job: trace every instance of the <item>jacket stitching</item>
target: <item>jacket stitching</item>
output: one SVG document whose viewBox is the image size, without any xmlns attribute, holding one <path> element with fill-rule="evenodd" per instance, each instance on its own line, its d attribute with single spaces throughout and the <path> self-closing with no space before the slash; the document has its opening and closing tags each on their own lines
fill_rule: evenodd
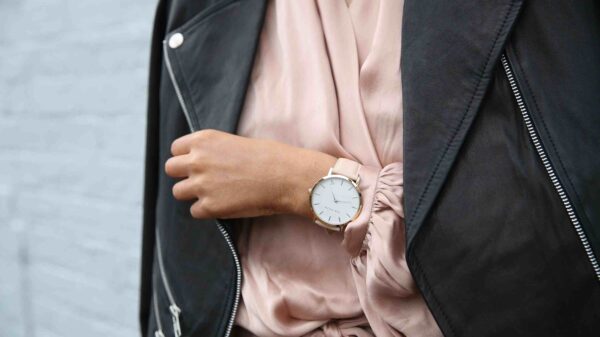
<svg viewBox="0 0 600 337">
<path fill-rule="evenodd" d="M 185 76 L 178 76 L 181 80 L 180 82 L 184 85 L 187 92 L 184 96 L 187 96 L 187 101 L 189 101 L 189 107 L 192 108 L 187 111 L 194 116 L 190 116 L 190 122 L 192 125 L 189 126 L 193 128 L 192 132 L 197 131 L 201 128 L 197 125 L 198 116 L 196 112 L 196 108 L 193 100 L 190 94 L 192 92 L 186 80 Z M 178 69 L 180 72 L 183 67 L 180 61 L 179 57 L 176 52 L 172 52 L 173 57 L 177 63 Z M 183 103 L 186 104 L 185 100 Z M 194 117 L 193 120 L 191 117 Z"/>
<path fill-rule="evenodd" d="M 456 331 L 452 322 L 448 317 L 444 309 L 442 309 L 441 304 L 431 286 L 426 274 L 420 264 L 419 259 L 415 256 L 413 251 L 413 259 L 414 263 L 417 268 L 417 272 L 422 276 L 423 282 L 427 287 L 433 301 L 431 304 L 437 307 L 439 311 L 442 315 L 451 332 L 452 336 L 457 336 Z"/>
<path fill-rule="evenodd" d="M 433 170 L 428 179 L 425 187 L 418 200 L 414 211 L 412 212 L 408 222 L 410 225 L 419 212 L 424 198 L 427 194 L 432 181 L 438 170 L 441 163 L 445 158 L 448 151 L 456 136 L 460 130 L 474 99 L 483 79 L 485 72 L 491 58 L 492 51 L 495 49 L 497 42 L 505 25 L 512 8 L 515 0 L 511 0 L 510 5 L 498 30 L 495 37 L 491 48 L 489 49 L 483 69 L 466 109 L 457 125 L 453 130 L 452 134 L 446 143 L 446 145 L 440 157 L 436 163 Z"/>
<path fill-rule="evenodd" d="M 417 203 L 415 210 L 412 212 L 409 223 L 411 223 L 414 218 L 419 211 L 423 200 L 428 191 L 432 181 L 438 170 L 439 166 L 446 156 L 446 154 L 463 124 L 468 112 L 469 111 L 484 77 L 486 68 L 487 68 L 490 62 L 493 50 L 497 47 L 498 40 L 506 25 L 507 21 L 516 0 L 511 0 L 503 19 L 497 31 L 491 47 L 487 54 L 485 63 L 478 81 L 465 111 L 458 124 L 454 129 L 452 134 L 444 149 L 442 154 L 434 167 L 434 169 L 427 182 L 425 188 L 421 194 Z M 456 331 L 451 321 L 443 308 L 431 286 L 423 269 L 422 269 L 418 259 L 413 250 L 413 259 L 418 272 L 420 272 L 424 282 L 428 289 L 432 299 L 433 300 L 432 305 L 436 307 L 440 313 L 451 331 L 452 335 L 456 337 Z M 416 239 L 419 240 L 424 236 L 422 235 Z"/>
</svg>

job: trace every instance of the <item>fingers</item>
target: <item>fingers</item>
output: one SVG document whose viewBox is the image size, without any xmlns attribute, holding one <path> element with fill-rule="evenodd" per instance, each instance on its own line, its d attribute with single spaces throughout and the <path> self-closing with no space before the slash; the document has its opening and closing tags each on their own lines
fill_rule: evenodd
<svg viewBox="0 0 600 337">
<path fill-rule="evenodd" d="M 198 197 L 195 190 L 195 184 L 189 179 L 185 179 L 178 182 L 173 186 L 172 191 L 175 198 L 179 200 L 190 200 L 194 199 Z"/>
<path fill-rule="evenodd" d="M 177 156 L 182 155 L 189 153 L 193 143 L 197 136 L 195 133 L 190 133 L 174 140 L 172 144 L 171 145 L 171 152 L 173 156 Z"/>
<path fill-rule="evenodd" d="M 165 164 L 165 172 L 170 176 L 174 178 L 181 178 L 189 176 L 190 170 L 190 159 L 185 155 L 179 155 L 181 156 L 172 157 L 167 160 Z"/>
<path fill-rule="evenodd" d="M 171 152 L 173 156 L 183 155 L 189 153 L 193 145 L 197 143 L 204 143 L 212 139 L 228 134 L 224 132 L 212 129 L 204 129 L 183 136 L 173 141 L 171 148 Z"/>
<path fill-rule="evenodd" d="M 191 215 L 195 218 L 199 219 L 208 218 L 213 218 L 217 217 L 217 214 L 211 211 L 205 204 L 202 200 L 198 200 L 191 206 L 190 211 Z"/>
</svg>

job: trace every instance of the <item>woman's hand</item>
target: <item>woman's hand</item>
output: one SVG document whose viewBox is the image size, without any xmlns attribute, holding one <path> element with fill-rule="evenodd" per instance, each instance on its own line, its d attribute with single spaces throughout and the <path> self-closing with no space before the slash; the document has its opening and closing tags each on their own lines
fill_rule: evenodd
<svg viewBox="0 0 600 337">
<path fill-rule="evenodd" d="M 173 185 L 173 195 L 180 200 L 189 200 L 198 199 L 189 210 L 194 218 L 230 218 L 249 217 L 282 213 L 296 214 L 312 217 L 308 197 L 308 190 L 320 178 L 327 174 L 330 167 L 334 165 L 336 158 L 321 152 L 299 148 L 275 141 L 248 138 L 210 129 L 206 129 L 183 136 L 172 143 L 171 151 L 173 155 L 165 164 L 166 173 L 173 178 L 185 178 Z"/>
</svg>

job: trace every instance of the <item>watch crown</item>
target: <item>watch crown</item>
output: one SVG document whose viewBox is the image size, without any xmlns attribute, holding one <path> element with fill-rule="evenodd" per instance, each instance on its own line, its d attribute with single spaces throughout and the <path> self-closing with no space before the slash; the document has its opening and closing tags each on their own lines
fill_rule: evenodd
<svg viewBox="0 0 600 337">
<path fill-rule="evenodd" d="M 307 190 L 309 191 L 307 192 L 312 193 L 312 187 Z"/>
</svg>

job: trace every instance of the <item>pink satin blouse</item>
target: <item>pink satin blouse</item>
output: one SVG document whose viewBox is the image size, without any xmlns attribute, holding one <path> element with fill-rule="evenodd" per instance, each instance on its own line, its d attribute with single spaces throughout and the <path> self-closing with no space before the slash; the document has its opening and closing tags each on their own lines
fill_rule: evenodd
<svg viewBox="0 0 600 337">
<path fill-rule="evenodd" d="M 360 172 L 363 207 L 359 217 L 348 225 L 345 233 L 329 234 L 309 219 L 287 214 L 245 219 L 237 243 L 243 271 L 242 293 L 235 324 L 244 328 L 246 336 L 359 336 L 415 336 L 422 337 L 442 335 L 412 278 L 405 259 L 405 233 L 402 203 L 403 194 L 402 103 L 400 72 L 400 52 L 403 0 L 269 0 L 263 29 L 238 129 L 240 135 L 255 138 L 266 138 L 355 160 L 361 164 Z"/>
</svg>

